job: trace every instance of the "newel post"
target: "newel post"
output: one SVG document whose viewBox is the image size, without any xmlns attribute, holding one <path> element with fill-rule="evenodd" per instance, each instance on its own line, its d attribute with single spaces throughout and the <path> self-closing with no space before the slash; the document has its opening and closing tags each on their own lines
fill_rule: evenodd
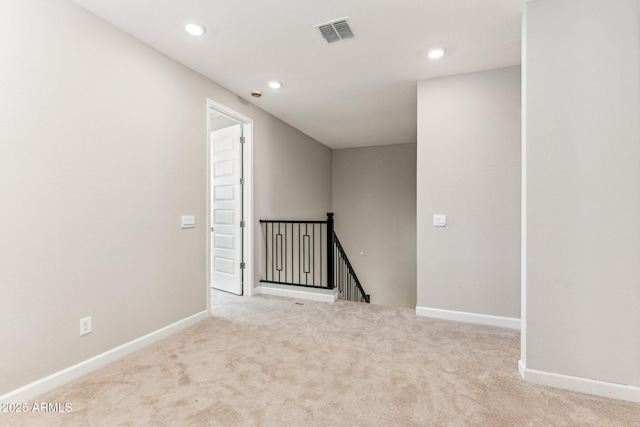
<svg viewBox="0 0 640 427">
<path fill-rule="evenodd" d="M 334 247 L 333 240 L 334 228 L 334 224 L 333 213 L 327 213 L 327 286 L 330 290 L 334 288 L 334 253 L 333 255 Z"/>
</svg>

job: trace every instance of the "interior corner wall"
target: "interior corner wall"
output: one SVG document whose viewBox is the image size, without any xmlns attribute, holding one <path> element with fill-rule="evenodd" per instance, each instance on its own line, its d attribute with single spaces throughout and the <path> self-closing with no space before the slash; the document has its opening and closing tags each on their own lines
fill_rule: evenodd
<svg viewBox="0 0 640 427">
<path fill-rule="evenodd" d="M 371 297 L 371 302 L 377 304 L 415 308 L 416 301 L 416 143 L 395 145 L 333 150 L 333 208 L 335 215 L 335 230 L 364 289 Z"/>
<path fill-rule="evenodd" d="M 527 190 L 526 287 L 527 330 L 525 351 L 526 369 L 545 372 L 553 376 L 557 374 L 587 380 L 581 391 L 591 391 L 593 380 L 635 387 L 635 400 L 640 401 L 640 231 L 640 8 L 638 0 L 539 0 L 527 4 L 526 25 L 526 186 Z"/>
<path fill-rule="evenodd" d="M 1 395 L 206 310 L 207 174 L 207 97 L 254 120 L 254 219 L 283 215 L 291 210 L 298 216 L 316 217 L 331 209 L 331 150 L 253 105 L 108 24 L 69 1 L 23 0 L 0 2 L 0 148 L 0 327 L 3 342 L 0 354 L 0 391 Z M 79 338 L 79 318 L 93 317 L 93 333 Z M 196 229 L 180 229 L 180 215 L 196 215 Z M 311 170 L 314 178 L 302 179 L 302 170 Z"/>
<path fill-rule="evenodd" d="M 422 81 L 418 85 L 417 203 L 417 310 L 461 312 L 467 314 L 520 319 L 520 207 L 521 101 L 520 66 Z M 447 214 L 447 227 L 433 227 L 433 214 Z"/>
</svg>

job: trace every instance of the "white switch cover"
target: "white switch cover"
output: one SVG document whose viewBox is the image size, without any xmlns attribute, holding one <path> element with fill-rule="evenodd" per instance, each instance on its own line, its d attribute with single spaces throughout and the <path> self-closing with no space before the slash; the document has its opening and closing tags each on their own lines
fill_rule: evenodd
<svg viewBox="0 0 640 427">
<path fill-rule="evenodd" d="M 181 218 L 181 227 L 184 228 L 194 228 L 195 226 L 195 216 L 193 215 L 183 215 Z"/>
<path fill-rule="evenodd" d="M 436 227 L 446 227 L 447 224 L 446 215 L 440 215 L 442 214 L 438 215 L 434 215 L 433 218 L 433 225 Z"/>
</svg>

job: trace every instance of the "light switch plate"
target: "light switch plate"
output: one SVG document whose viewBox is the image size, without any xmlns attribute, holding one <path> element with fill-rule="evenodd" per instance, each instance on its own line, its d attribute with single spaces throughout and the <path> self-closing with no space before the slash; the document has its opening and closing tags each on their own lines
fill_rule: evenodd
<svg viewBox="0 0 640 427">
<path fill-rule="evenodd" d="M 433 225 L 436 227 L 446 227 L 447 223 L 446 215 L 440 214 L 433 216 Z"/>
<path fill-rule="evenodd" d="M 181 220 L 181 227 L 184 228 L 194 228 L 195 226 L 195 216 L 193 215 L 182 215 Z"/>
</svg>

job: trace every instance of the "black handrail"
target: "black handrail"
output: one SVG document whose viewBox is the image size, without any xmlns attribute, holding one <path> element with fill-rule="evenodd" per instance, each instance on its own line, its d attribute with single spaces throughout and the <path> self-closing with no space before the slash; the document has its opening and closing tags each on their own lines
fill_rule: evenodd
<svg viewBox="0 0 640 427">
<path fill-rule="evenodd" d="M 328 279 L 325 268 L 328 263 L 324 249 L 327 245 L 325 239 L 325 231 L 328 221 L 281 220 L 260 220 L 264 241 L 263 272 L 261 282 L 317 288 L 328 288 L 333 289 L 332 280 Z"/>
<path fill-rule="evenodd" d="M 370 296 L 365 293 L 334 230 L 334 213 L 327 213 L 327 221 L 283 220 L 260 220 L 264 241 L 264 267 L 261 282 L 307 287 L 331 289 L 338 287 L 340 299 L 370 303 Z"/>
<path fill-rule="evenodd" d="M 343 248 L 337 236 L 334 231 L 333 236 L 333 243 L 336 250 L 335 257 L 336 262 L 335 280 L 340 293 L 341 298 L 347 300 L 361 302 L 370 303 L 370 295 L 366 294 L 352 266 L 349 261 Z"/>
</svg>

